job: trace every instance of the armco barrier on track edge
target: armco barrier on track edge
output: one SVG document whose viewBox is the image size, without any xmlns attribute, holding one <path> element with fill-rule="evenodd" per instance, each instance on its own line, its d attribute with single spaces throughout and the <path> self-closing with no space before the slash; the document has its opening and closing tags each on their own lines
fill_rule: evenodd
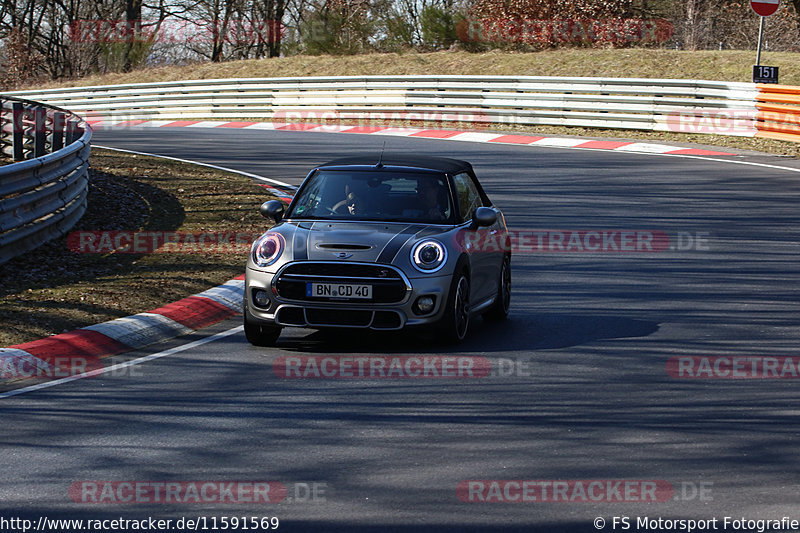
<svg viewBox="0 0 800 533">
<path fill-rule="evenodd" d="M 755 123 L 757 131 L 754 137 L 796 142 L 800 142 L 800 87 L 784 85 L 756 84 L 758 92 L 756 97 L 757 119 Z"/>
</svg>

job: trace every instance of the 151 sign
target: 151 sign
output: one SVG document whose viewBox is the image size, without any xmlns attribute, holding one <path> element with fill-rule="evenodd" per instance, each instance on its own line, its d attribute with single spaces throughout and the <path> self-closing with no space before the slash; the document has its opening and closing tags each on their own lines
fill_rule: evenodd
<svg viewBox="0 0 800 533">
<path fill-rule="evenodd" d="M 766 84 L 768 83 L 777 84 L 779 75 L 779 67 L 773 66 L 753 65 L 753 83 L 762 83 Z"/>
</svg>

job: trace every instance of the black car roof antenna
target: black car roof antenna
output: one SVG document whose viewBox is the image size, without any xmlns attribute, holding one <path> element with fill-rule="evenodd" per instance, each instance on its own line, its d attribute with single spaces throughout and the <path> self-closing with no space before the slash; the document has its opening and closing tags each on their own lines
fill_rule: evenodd
<svg viewBox="0 0 800 533">
<path fill-rule="evenodd" d="M 383 166 L 382 163 L 382 158 L 384 153 L 386 142 L 384 139 L 378 163 L 376 164 L 376 168 L 380 168 Z"/>
</svg>

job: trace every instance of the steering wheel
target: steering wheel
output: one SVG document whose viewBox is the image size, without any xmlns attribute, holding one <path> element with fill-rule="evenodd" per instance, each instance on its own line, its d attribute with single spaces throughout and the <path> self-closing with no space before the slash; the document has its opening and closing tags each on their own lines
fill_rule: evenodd
<svg viewBox="0 0 800 533">
<path fill-rule="evenodd" d="M 329 214 L 338 215 L 350 214 L 349 213 L 347 209 L 347 205 L 345 204 L 341 204 L 336 207 L 336 209 L 329 207 L 325 207 Z"/>
</svg>

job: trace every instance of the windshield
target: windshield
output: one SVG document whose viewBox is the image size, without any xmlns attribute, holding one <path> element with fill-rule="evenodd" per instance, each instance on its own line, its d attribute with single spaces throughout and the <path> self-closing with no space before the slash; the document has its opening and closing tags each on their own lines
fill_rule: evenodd
<svg viewBox="0 0 800 533">
<path fill-rule="evenodd" d="M 418 173 L 398 173 L 382 171 L 337 171 L 321 170 L 314 173 L 304 184 L 286 216 L 288 218 L 303 218 L 333 220 L 363 220 L 431 223 L 451 223 L 453 215 L 450 193 L 445 175 Z"/>
</svg>

